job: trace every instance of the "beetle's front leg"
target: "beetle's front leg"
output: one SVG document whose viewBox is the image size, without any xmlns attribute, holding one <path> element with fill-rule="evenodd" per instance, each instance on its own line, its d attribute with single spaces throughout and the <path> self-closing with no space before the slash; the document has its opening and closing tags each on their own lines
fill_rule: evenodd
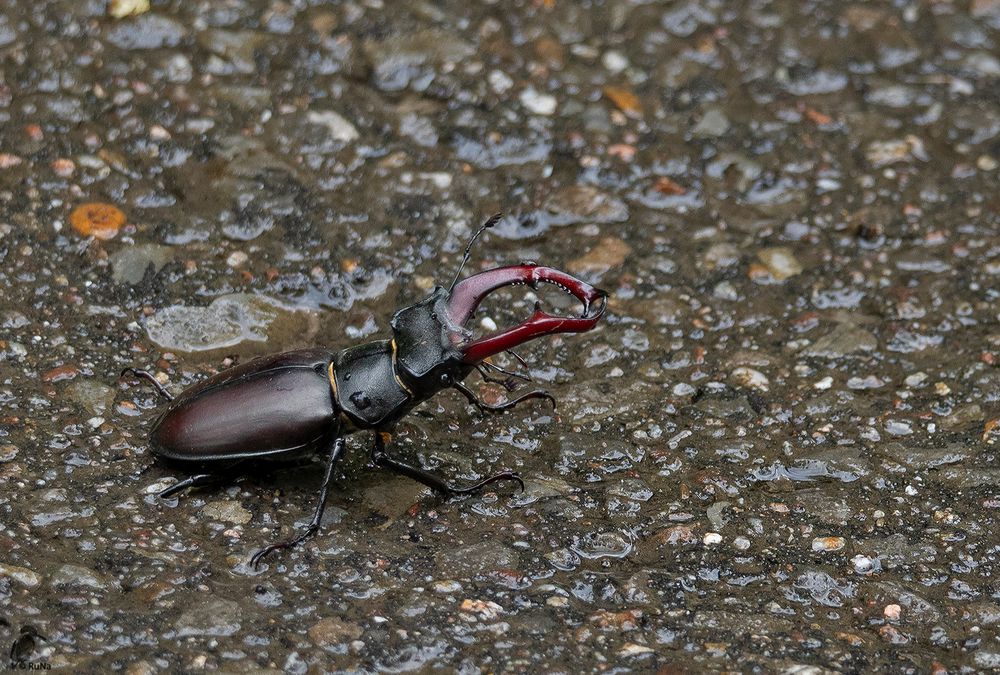
<svg viewBox="0 0 1000 675">
<path fill-rule="evenodd" d="M 386 450 L 386 442 L 391 440 L 391 435 L 385 432 L 376 431 L 374 444 L 371 455 L 372 460 L 378 466 L 383 467 L 418 481 L 436 491 L 450 496 L 473 493 L 495 482 L 509 480 L 517 482 L 523 493 L 525 484 L 516 471 L 503 471 L 468 487 L 458 487 L 451 485 L 441 478 L 421 468 L 393 459 Z"/>
<path fill-rule="evenodd" d="M 343 437 L 338 437 L 333 442 L 328 456 L 323 480 L 317 505 L 313 517 L 305 530 L 298 536 L 288 540 L 269 545 L 256 553 L 251 559 L 251 565 L 256 569 L 263 558 L 275 550 L 291 548 L 303 542 L 318 532 L 328 496 L 329 488 L 335 463 L 343 453 L 345 442 Z"/>
<path fill-rule="evenodd" d="M 553 396 L 546 391 L 540 390 L 526 393 L 517 398 L 500 405 L 489 405 L 478 399 L 472 391 L 461 382 L 456 381 L 451 385 L 464 395 L 469 402 L 483 412 L 500 412 L 514 408 L 517 404 L 530 399 L 545 399 L 551 402 L 554 410 L 556 407 L 556 402 Z"/>
</svg>

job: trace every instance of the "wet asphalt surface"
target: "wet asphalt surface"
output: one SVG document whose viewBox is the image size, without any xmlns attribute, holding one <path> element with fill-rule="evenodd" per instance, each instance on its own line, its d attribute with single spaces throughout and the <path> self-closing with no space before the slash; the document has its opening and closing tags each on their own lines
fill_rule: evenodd
<svg viewBox="0 0 1000 675">
<path fill-rule="evenodd" d="M 151 11 L 115 20 L 104 1 L 0 2 L 0 646 L 28 664 L 86 672 L 254 671 L 673 672 L 727 669 L 748 672 L 956 672 L 999 669 L 1000 349 L 1000 2 L 515 2 L 153 1 Z M 472 229 L 497 210 L 508 216 L 477 245 L 469 271 L 530 259 L 567 270 L 611 291 L 608 315 L 592 333 L 539 340 L 522 349 L 534 379 L 560 401 L 556 413 L 537 401 L 486 419 L 451 392 L 427 402 L 396 429 L 394 452 L 459 481 L 510 468 L 526 476 L 524 494 L 500 484 L 481 495 L 448 500 L 368 464 L 369 436 L 352 435 L 319 537 L 254 571 L 247 561 L 263 544 L 289 536 L 311 513 L 321 465 L 267 471 L 162 502 L 154 494 L 184 475 L 153 463 L 145 437 L 160 405 L 150 387 L 115 377 L 125 366 L 149 367 L 173 392 L 254 355 L 307 346 L 341 347 L 387 335 L 390 313 L 451 278 Z M 524 320 L 535 298 L 520 292 L 495 297 L 483 314 L 502 326 Z M 93 202 L 112 206 L 93 232 L 79 206 Z M 468 384 L 490 402 L 509 394 L 472 376 Z"/>
</svg>

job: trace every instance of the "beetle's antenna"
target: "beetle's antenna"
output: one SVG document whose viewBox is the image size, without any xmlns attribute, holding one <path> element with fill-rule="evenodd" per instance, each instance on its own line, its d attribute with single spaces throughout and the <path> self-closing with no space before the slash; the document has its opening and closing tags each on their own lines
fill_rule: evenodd
<svg viewBox="0 0 1000 675">
<path fill-rule="evenodd" d="M 461 273 L 469 259 L 472 246 L 481 234 L 486 230 L 496 225 L 503 217 L 503 213 L 496 213 L 487 220 L 475 233 L 471 238 L 465 250 L 463 260 L 449 288 L 449 292 L 453 289 L 458 280 Z"/>
</svg>

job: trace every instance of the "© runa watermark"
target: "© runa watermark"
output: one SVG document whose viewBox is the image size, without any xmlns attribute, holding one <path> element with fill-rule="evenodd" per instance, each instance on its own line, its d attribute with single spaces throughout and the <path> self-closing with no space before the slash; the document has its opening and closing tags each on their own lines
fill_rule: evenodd
<svg viewBox="0 0 1000 675">
<path fill-rule="evenodd" d="M 41 634 L 32 625 L 23 625 L 10 648 L 9 655 L 10 659 L 8 669 L 14 671 L 44 671 L 51 670 L 51 664 L 44 660 L 31 660 L 39 641 L 46 642 L 47 638 Z"/>
</svg>

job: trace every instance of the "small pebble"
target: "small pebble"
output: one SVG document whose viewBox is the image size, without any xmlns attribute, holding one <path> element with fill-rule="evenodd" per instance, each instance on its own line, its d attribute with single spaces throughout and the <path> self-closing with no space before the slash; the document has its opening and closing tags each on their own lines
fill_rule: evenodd
<svg viewBox="0 0 1000 675">
<path fill-rule="evenodd" d="M 607 50 L 602 56 L 601 60 L 604 67 L 613 74 L 618 74 L 627 68 L 629 63 L 627 57 L 617 50 Z"/>
<path fill-rule="evenodd" d="M 440 580 L 435 582 L 430 586 L 434 591 L 442 594 L 455 593 L 462 590 L 462 584 L 454 580 Z"/>
<path fill-rule="evenodd" d="M 493 601 L 466 599 L 461 603 L 460 607 L 461 611 L 472 614 L 476 614 L 485 620 L 492 620 L 504 612 L 504 608 Z"/>
<path fill-rule="evenodd" d="M 647 654 L 654 653 L 653 649 L 647 646 L 634 643 L 626 643 L 619 651 L 619 656 L 626 657 Z"/>
<path fill-rule="evenodd" d="M 981 155 L 977 160 L 976 164 L 979 169 L 983 171 L 994 171 L 998 166 L 998 161 L 989 155 Z"/>
<path fill-rule="evenodd" d="M 827 376 L 818 381 L 814 383 L 813 387 L 818 390 L 827 390 L 831 388 L 833 384 L 833 379 L 831 376 Z"/>
<path fill-rule="evenodd" d="M 676 396 L 687 396 L 695 393 L 696 389 L 689 384 L 685 383 L 677 383 L 672 389 L 672 393 Z"/>
<path fill-rule="evenodd" d="M 757 256 L 774 279 L 780 282 L 799 274 L 803 271 L 803 267 L 789 247 L 773 247 L 760 250 Z"/>
<path fill-rule="evenodd" d="M 899 620 L 901 612 L 901 607 L 897 604 L 889 604 L 884 608 L 883 613 L 887 619 L 895 621 Z"/>
<path fill-rule="evenodd" d="M 812 544 L 812 550 L 819 552 L 835 551 L 843 549 L 846 544 L 846 539 L 842 537 L 832 536 L 830 537 L 818 537 L 813 539 Z"/>
<path fill-rule="evenodd" d="M 722 542 L 723 538 L 721 534 L 712 532 L 704 534 L 703 541 L 704 545 L 716 545 Z"/>
<path fill-rule="evenodd" d="M 519 98 L 521 102 L 529 112 L 539 115 L 550 116 L 555 112 L 557 105 L 557 101 L 555 97 L 551 95 L 539 92 L 533 88 L 530 87 L 522 91 Z"/>
<path fill-rule="evenodd" d="M 237 524 L 248 524 L 252 518 L 252 514 L 242 506 L 239 502 L 231 500 L 222 500 L 210 502 L 204 507 L 203 513 L 206 518 L 219 521 Z"/>
<path fill-rule="evenodd" d="M 245 264 L 249 258 L 247 254 L 241 251 L 235 251 L 227 257 L 226 263 L 229 267 L 236 268 L 240 267 Z"/>
<path fill-rule="evenodd" d="M 507 75 L 501 71 L 497 70 L 493 70 L 488 74 L 487 79 L 494 92 L 498 94 L 502 94 L 508 91 L 514 84 L 512 79 Z"/>
<path fill-rule="evenodd" d="M 874 562 L 870 557 L 862 555 L 857 555 L 851 559 L 855 572 L 859 574 L 868 574 L 874 570 Z"/>
<path fill-rule="evenodd" d="M 738 367 L 731 372 L 730 380 L 737 386 L 753 389 L 765 392 L 769 391 L 769 380 L 763 373 L 755 369 L 744 367 Z"/>
<path fill-rule="evenodd" d="M 72 160 L 64 158 L 53 160 L 51 165 L 54 173 L 58 176 L 64 178 L 68 178 L 73 175 L 76 166 Z"/>
</svg>

